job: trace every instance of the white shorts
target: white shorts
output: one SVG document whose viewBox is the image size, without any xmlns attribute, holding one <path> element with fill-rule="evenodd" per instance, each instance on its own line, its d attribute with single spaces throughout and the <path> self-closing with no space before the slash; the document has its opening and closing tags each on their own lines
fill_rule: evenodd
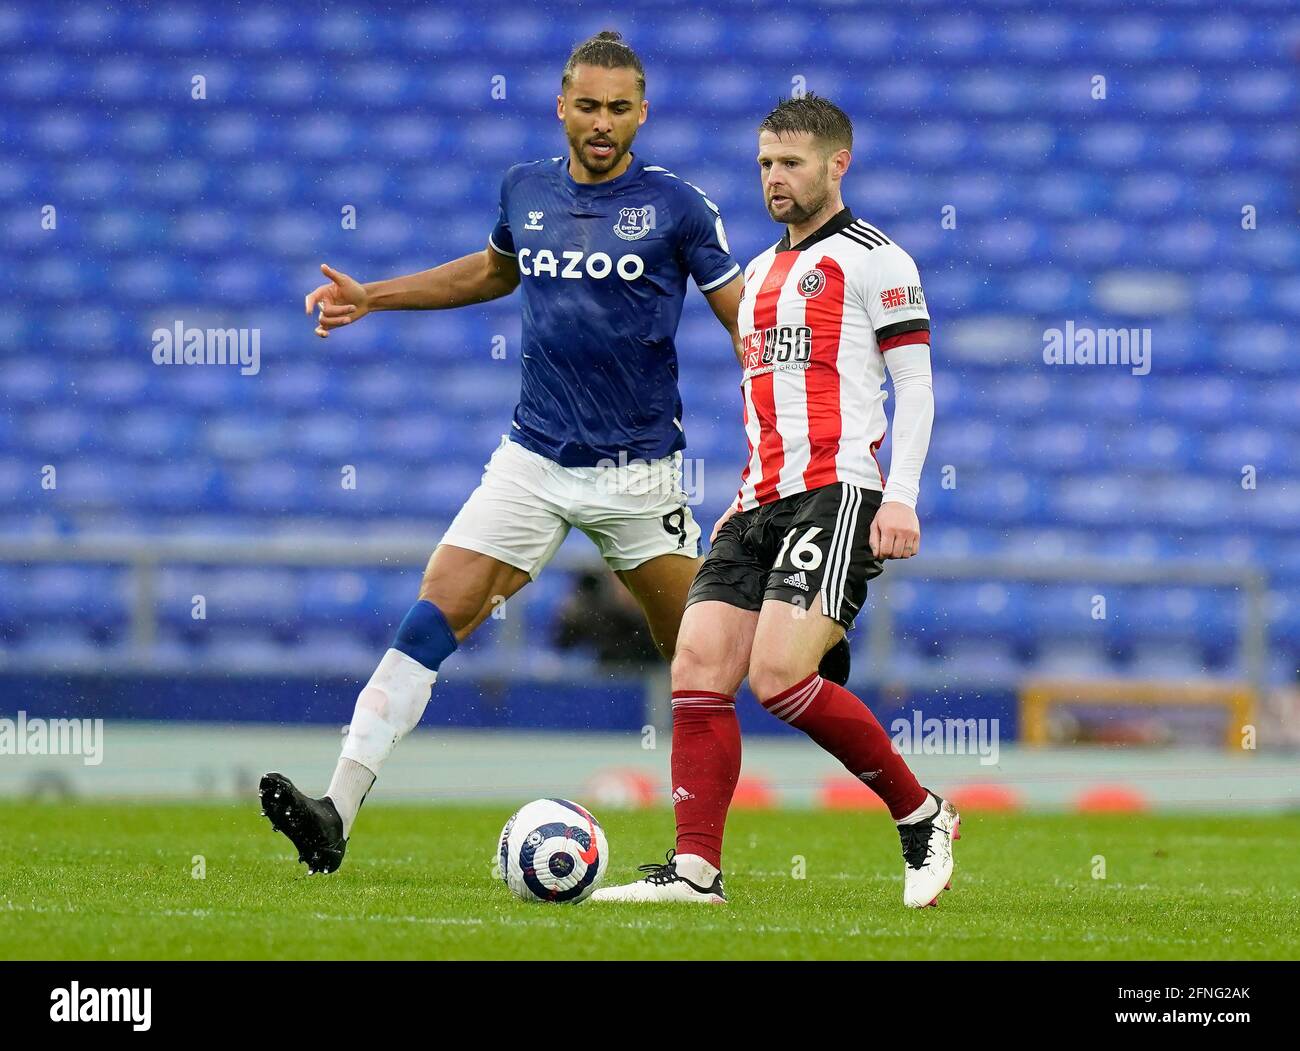
<svg viewBox="0 0 1300 1051">
<path fill-rule="evenodd" d="M 611 570 L 628 571 L 662 554 L 698 557 L 700 533 L 681 486 L 681 452 L 654 462 L 635 461 L 599 467 L 567 468 L 512 441 L 504 440 L 489 460 L 481 481 L 448 528 L 440 542 L 485 554 L 537 577 L 575 525 L 592 539 Z"/>
</svg>

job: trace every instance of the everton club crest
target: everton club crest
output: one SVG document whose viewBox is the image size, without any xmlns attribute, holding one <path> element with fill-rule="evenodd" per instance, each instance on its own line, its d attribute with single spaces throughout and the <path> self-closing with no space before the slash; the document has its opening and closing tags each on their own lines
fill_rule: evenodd
<svg viewBox="0 0 1300 1051">
<path fill-rule="evenodd" d="M 632 241 L 640 239 L 655 228 L 655 206 L 621 208 L 618 220 L 613 227 L 613 232 L 622 239 Z"/>
</svg>

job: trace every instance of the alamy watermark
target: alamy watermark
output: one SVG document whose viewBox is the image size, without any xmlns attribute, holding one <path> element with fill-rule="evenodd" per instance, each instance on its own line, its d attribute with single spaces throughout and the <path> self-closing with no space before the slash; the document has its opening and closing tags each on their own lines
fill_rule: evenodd
<svg viewBox="0 0 1300 1051">
<path fill-rule="evenodd" d="M 1047 365 L 1121 365 L 1130 367 L 1133 375 L 1148 375 L 1151 368 L 1151 329 L 1104 328 L 1078 327 L 1071 320 L 1066 322 L 1064 329 L 1054 328 L 1045 329 L 1043 333 L 1043 360 Z"/>
<path fill-rule="evenodd" d="M 119 988 L 83 987 L 75 980 L 67 987 L 57 987 L 51 991 L 49 1017 L 52 1022 L 102 1022 L 131 1023 L 133 1031 L 148 1031 L 151 1027 L 152 988 Z"/>
<path fill-rule="evenodd" d="M 81 756 L 85 766 L 98 766 L 103 762 L 104 719 L 58 719 L 28 718 L 27 713 L 20 710 L 15 718 L 0 718 L 0 756 L 46 755 L 57 756 Z"/>
<path fill-rule="evenodd" d="M 902 755 L 978 755 L 980 764 L 986 766 L 997 765 L 999 755 L 1000 719 L 970 718 L 965 719 L 943 718 L 925 718 L 918 708 L 912 712 L 911 719 L 899 718 L 892 721 L 890 728 L 895 749 Z"/>
<path fill-rule="evenodd" d="M 605 495 L 657 495 L 665 497 L 683 496 L 686 505 L 695 506 L 704 501 L 704 462 L 702 458 L 685 458 L 680 452 L 660 459 L 648 460 L 628 456 L 626 451 L 620 450 L 617 458 L 604 458 L 596 463 L 595 490 Z"/>
<path fill-rule="evenodd" d="M 172 328 L 156 328 L 150 336 L 153 344 L 152 359 L 156 365 L 238 365 L 241 375 L 257 375 L 260 370 L 260 328 L 209 328 L 187 327 L 182 320 L 177 320 Z"/>
</svg>

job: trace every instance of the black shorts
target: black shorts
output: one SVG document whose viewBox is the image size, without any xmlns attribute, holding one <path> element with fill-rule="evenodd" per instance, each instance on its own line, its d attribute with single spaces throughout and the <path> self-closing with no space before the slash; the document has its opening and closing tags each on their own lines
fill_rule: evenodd
<svg viewBox="0 0 1300 1051">
<path fill-rule="evenodd" d="M 721 601 L 745 610 L 759 611 L 764 600 L 776 599 L 806 608 L 815 608 L 850 629 L 866 598 L 867 582 L 882 573 L 883 561 L 873 556 L 869 545 L 870 527 L 882 499 L 882 493 L 843 483 L 835 483 L 733 514 L 723 525 L 688 594 L 687 606 L 700 601 Z"/>
</svg>

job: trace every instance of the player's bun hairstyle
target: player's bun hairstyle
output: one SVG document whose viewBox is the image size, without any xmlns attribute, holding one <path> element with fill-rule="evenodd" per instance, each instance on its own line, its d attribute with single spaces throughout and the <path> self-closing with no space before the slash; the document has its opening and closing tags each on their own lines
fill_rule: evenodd
<svg viewBox="0 0 1300 1051">
<path fill-rule="evenodd" d="M 562 89 L 567 89 L 577 65 L 590 65 L 608 69 L 630 68 L 636 71 L 638 89 L 644 97 L 645 90 L 645 75 L 641 60 L 629 45 L 624 42 L 621 33 L 606 29 L 576 46 L 566 62 L 562 75 Z"/>
<path fill-rule="evenodd" d="M 829 100 L 809 92 L 803 97 L 782 100 L 764 119 L 759 126 L 760 131 L 768 130 L 779 136 L 791 133 L 810 132 L 827 153 L 842 149 L 852 150 L 853 134 L 851 120 L 841 109 Z"/>
</svg>

